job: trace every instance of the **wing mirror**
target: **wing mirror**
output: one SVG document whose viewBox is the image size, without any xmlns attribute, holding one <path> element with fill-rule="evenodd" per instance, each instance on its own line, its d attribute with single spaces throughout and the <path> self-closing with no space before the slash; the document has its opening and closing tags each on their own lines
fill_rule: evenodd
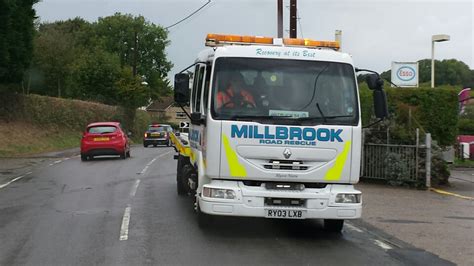
<svg viewBox="0 0 474 266">
<path fill-rule="evenodd" d="M 174 84 L 174 98 L 175 102 L 181 105 L 187 105 L 189 102 L 190 91 L 189 82 L 189 75 L 185 73 L 180 73 L 175 75 Z"/>
<path fill-rule="evenodd" d="M 384 81 L 383 80 L 378 74 L 369 74 L 366 78 L 366 82 L 369 88 L 373 91 L 374 111 L 376 117 L 380 119 L 384 119 L 384 118 L 388 117 L 388 107 L 386 94 L 383 88 Z"/>
</svg>

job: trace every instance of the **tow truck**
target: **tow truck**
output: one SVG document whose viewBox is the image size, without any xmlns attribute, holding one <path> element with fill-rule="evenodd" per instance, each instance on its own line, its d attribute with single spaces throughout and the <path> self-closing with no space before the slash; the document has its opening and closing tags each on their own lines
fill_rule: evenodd
<svg viewBox="0 0 474 266">
<path fill-rule="evenodd" d="M 191 123 L 188 136 L 172 134 L 171 139 L 177 152 L 177 194 L 193 196 L 199 226 L 208 226 L 219 216 L 259 217 L 281 219 L 324 219 L 324 228 L 330 231 L 341 232 L 345 219 L 357 219 L 361 217 L 362 195 L 354 186 L 359 180 L 361 160 L 361 133 L 362 127 L 358 86 L 352 58 L 348 53 L 339 52 L 339 42 L 253 36 L 208 34 L 205 41 L 206 49 L 200 52 L 192 65 L 175 75 L 174 100 L 182 107 L 189 105 Z M 387 116 L 387 103 L 382 80 L 378 74 L 369 74 L 366 81 L 373 91 L 375 116 L 381 120 Z M 194 68 L 191 87 L 189 73 L 185 70 Z"/>
</svg>

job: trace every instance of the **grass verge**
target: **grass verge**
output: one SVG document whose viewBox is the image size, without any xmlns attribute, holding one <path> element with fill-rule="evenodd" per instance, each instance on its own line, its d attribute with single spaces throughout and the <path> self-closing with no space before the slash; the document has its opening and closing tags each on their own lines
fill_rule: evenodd
<svg viewBox="0 0 474 266">
<path fill-rule="evenodd" d="M 474 160 L 469 160 L 467 159 L 463 160 L 459 159 L 455 159 L 454 163 L 452 165 L 453 168 L 459 167 L 463 168 L 464 167 L 470 168 L 474 168 Z"/>
<path fill-rule="evenodd" d="M 37 126 L 22 122 L 12 122 L 8 123 L 2 122 L 0 125 L 0 157 L 18 157 L 36 154 L 67 149 L 77 147 L 80 145 L 81 133 L 69 130 L 63 130 L 52 126 L 42 127 Z"/>
</svg>

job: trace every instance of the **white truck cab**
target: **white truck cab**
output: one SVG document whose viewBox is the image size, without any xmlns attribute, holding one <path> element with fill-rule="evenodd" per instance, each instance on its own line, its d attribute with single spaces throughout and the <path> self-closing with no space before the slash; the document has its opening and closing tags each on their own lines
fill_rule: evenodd
<svg viewBox="0 0 474 266">
<path fill-rule="evenodd" d="M 208 48 L 200 52 L 195 62 L 192 88 L 189 92 L 189 75 L 181 73 L 175 76 L 175 101 L 182 105 L 189 104 L 191 123 L 188 137 L 173 135 L 172 139 L 178 152 L 177 185 L 179 194 L 189 194 L 195 197 L 195 205 L 201 225 L 207 223 L 213 215 L 300 219 L 324 219 L 326 228 L 332 231 L 341 231 L 344 219 L 356 219 L 361 217 L 362 200 L 361 193 L 352 186 L 359 181 L 361 158 L 361 124 L 360 106 L 356 74 L 351 56 L 338 51 L 339 43 L 296 39 L 278 39 L 263 37 L 208 34 L 206 41 Z"/>
</svg>

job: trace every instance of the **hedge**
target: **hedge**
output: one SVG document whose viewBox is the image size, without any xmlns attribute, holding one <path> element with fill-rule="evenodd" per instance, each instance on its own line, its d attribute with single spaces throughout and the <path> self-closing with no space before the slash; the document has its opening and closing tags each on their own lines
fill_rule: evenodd
<svg viewBox="0 0 474 266">
<path fill-rule="evenodd" d="M 437 141 L 439 145 L 445 146 L 454 144 L 458 131 L 458 89 L 451 87 L 445 87 L 436 89 L 424 88 L 386 88 L 389 111 L 391 124 L 396 126 L 398 130 L 390 131 L 394 133 L 391 137 L 402 139 L 411 134 L 414 128 L 418 127 L 427 132 L 431 133 L 433 139 Z M 374 120 L 373 115 L 373 104 L 372 93 L 367 87 L 364 82 L 359 85 L 361 100 L 361 105 L 363 125 L 367 125 Z M 411 122 L 408 116 L 411 109 Z"/>
<path fill-rule="evenodd" d="M 127 125 L 126 120 L 126 114 L 125 110 L 119 107 L 90 102 L 35 95 L 28 95 L 4 93 L 0 93 L 0 120 L 9 121 L 21 121 L 30 123 L 41 126 L 53 126 L 67 130 L 82 132 L 88 123 L 103 121 L 115 121 L 123 123 L 127 129 L 134 133 L 134 138 L 138 139 L 145 130 L 151 119 L 145 111 L 136 111 L 133 125 Z"/>
</svg>

